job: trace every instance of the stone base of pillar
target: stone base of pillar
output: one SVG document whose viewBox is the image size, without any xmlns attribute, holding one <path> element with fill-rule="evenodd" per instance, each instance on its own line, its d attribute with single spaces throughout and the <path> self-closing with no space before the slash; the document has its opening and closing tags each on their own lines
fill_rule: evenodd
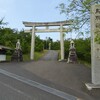
<svg viewBox="0 0 100 100">
<path fill-rule="evenodd" d="M 57 61 L 62 62 L 66 62 L 68 60 L 64 59 L 60 59 Z"/>
<path fill-rule="evenodd" d="M 23 57 L 22 50 L 20 49 L 15 49 L 11 58 L 11 62 L 12 61 L 22 62 L 23 61 Z"/>
<path fill-rule="evenodd" d="M 88 90 L 97 89 L 95 88 L 100 88 L 100 84 L 87 83 L 85 84 Z"/>
</svg>

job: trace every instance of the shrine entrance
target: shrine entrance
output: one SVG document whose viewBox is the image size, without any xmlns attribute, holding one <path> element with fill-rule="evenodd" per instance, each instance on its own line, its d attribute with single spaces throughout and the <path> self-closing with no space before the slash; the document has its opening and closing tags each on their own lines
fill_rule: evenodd
<svg viewBox="0 0 100 100">
<path fill-rule="evenodd" d="M 90 90 L 93 88 L 100 88 L 100 4 L 94 4 L 96 5 L 92 5 L 91 10 L 91 59 L 92 63 L 91 64 L 91 68 L 92 70 L 91 69 L 92 82 L 90 83 L 86 83 L 87 88 Z M 67 26 L 73 24 L 73 21 L 71 20 L 65 20 L 67 21 L 51 22 L 40 22 L 42 23 L 34 22 L 23 22 L 23 24 L 27 27 L 32 27 L 32 29 L 31 30 L 27 30 L 26 32 L 30 32 L 32 33 L 31 44 L 31 52 L 30 59 L 33 60 L 34 60 L 34 55 L 35 39 L 35 33 L 48 32 L 60 32 L 60 40 L 61 56 L 61 60 L 64 60 L 64 36 L 63 32 L 69 32 L 70 30 L 70 28 L 65 28 L 62 26 Z M 53 29 L 49 29 L 50 26 L 58 26 L 61 28 Z M 38 29 L 38 27 L 45 27 L 45 29 Z"/>
<path fill-rule="evenodd" d="M 64 60 L 64 32 L 68 32 L 72 30 L 69 28 L 64 27 L 67 26 L 74 24 L 73 23 L 73 21 L 71 20 L 67 20 L 65 21 L 51 22 L 24 22 L 22 23 L 26 26 L 24 27 L 31 27 L 33 28 L 29 30 L 25 30 L 25 32 L 31 33 L 31 48 L 30 59 L 33 60 L 34 60 L 34 55 L 35 41 L 35 33 L 44 33 L 47 32 L 45 33 L 50 32 L 60 32 L 60 43 L 61 55 L 61 59 L 59 60 Z M 45 28 L 43 29 L 38 29 L 41 27 Z M 53 28 L 52 29 L 48 28 L 52 26 Z M 55 27 L 59 27 L 60 28 L 55 28 Z"/>
</svg>

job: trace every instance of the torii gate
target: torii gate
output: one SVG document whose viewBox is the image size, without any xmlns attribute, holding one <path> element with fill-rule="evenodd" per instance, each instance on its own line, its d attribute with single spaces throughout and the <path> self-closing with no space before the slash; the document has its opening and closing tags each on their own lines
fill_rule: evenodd
<svg viewBox="0 0 100 100">
<path fill-rule="evenodd" d="M 64 60 L 64 36 L 63 32 L 67 32 L 71 31 L 70 27 L 69 29 L 67 28 L 63 28 L 63 26 L 65 26 L 72 25 L 73 21 L 74 20 L 67 20 L 65 21 L 51 22 L 24 22 L 22 23 L 26 26 L 24 27 L 32 27 L 32 29 L 30 30 L 25 30 L 25 32 L 27 32 L 32 33 L 31 40 L 31 50 L 30 59 L 33 60 L 34 60 L 34 55 L 35 41 L 35 33 L 51 32 L 60 32 L 60 39 L 61 53 L 61 60 Z M 57 28 L 49 29 L 50 26 L 55 26 L 53 27 L 58 26 L 61 28 Z M 45 29 L 36 29 L 39 27 L 45 27 Z"/>
</svg>

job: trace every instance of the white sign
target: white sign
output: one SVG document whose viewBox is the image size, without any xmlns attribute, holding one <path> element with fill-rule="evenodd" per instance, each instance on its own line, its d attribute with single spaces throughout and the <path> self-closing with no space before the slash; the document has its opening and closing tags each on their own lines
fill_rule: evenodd
<svg viewBox="0 0 100 100">
<path fill-rule="evenodd" d="M 0 61 L 6 61 L 6 55 L 0 54 Z"/>
</svg>

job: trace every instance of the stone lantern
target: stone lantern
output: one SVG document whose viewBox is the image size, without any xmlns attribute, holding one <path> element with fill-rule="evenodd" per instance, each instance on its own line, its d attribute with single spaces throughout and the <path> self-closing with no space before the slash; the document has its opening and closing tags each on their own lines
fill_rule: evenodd
<svg viewBox="0 0 100 100">
<path fill-rule="evenodd" d="M 18 38 L 16 45 L 16 47 L 13 54 L 11 58 L 11 61 L 23 61 L 23 56 L 21 47 L 20 42 L 20 40 Z"/>
<path fill-rule="evenodd" d="M 75 50 L 74 41 L 72 39 L 70 43 L 69 54 L 67 63 L 76 63 L 77 61 L 76 48 Z"/>
</svg>

